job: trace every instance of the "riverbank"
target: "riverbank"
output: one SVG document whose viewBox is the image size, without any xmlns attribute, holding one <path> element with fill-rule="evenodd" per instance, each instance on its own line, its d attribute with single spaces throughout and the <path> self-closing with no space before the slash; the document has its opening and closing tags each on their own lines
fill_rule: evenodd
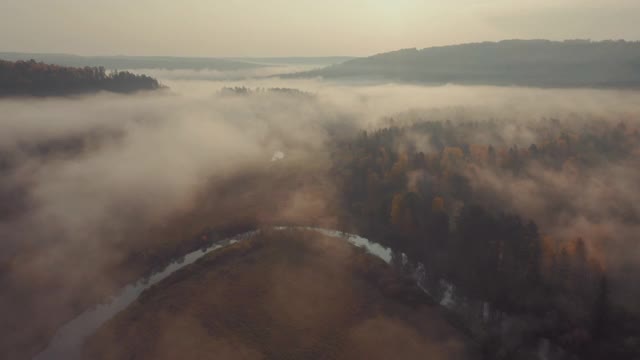
<svg viewBox="0 0 640 360">
<path fill-rule="evenodd" d="M 141 359 L 201 358 L 207 354 L 217 354 L 222 358 L 277 359 L 300 358 L 367 358 L 374 359 L 401 358 L 405 359 L 420 358 L 465 359 L 470 357 L 474 350 L 472 341 L 448 323 L 441 311 L 413 282 L 394 272 L 388 264 L 339 239 L 304 230 L 265 231 L 259 236 L 212 253 L 147 291 L 131 306 L 111 320 L 86 343 L 85 359 L 115 359 L 135 357 Z"/>
</svg>

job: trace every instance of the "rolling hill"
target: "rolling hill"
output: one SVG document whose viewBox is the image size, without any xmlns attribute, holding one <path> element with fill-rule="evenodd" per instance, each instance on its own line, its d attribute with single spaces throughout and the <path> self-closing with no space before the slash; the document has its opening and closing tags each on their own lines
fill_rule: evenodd
<svg viewBox="0 0 640 360">
<path fill-rule="evenodd" d="M 640 86 L 640 42 L 614 41 L 593 42 L 584 40 L 575 40 L 559 42 L 544 40 L 507 40 L 499 42 L 487 42 L 419 49 L 405 49 L 352 60 L 317 70 L 292 74 L 288 77 L 317 77 L 355 81 L 373 81 L 442 84 L 453 83 L 457 84 L 546 87 L 600 87 L 635 88 Z"/>
</svg>

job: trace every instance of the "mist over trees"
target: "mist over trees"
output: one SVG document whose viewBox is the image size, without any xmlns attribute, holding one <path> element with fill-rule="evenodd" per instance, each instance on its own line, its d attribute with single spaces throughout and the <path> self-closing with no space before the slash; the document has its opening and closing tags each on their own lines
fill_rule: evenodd
<svg viewBox="0 0 640 360">
<path fill-rule="evenodd" d="M 504 85 L 547 87 L 606 87 L 635 88 L 640 87 L 640 42 L 614 41 L 593 42 L 586 40 L 572 40 L 560 42 L 544 40 L 509 40 L 498 42 L 488 42 L 419 49 L 405 49 L 352 60 L 322 69 L 290 75 L 293 77 L 321 77 L 329 79 L 384 81 L 437 84 Z"/>
<path fill-rule="evenodd" d="M 92 96 L 41 100 L 23 97 L 2 99 L 4 131 L 0 140 L 0 232 L 4 241 L 0 260 L 0 304 L 8 313 L 0 327 L 0 349 L 16 358 L 28 358 L 42 348 L 57 328 L 81 311 L 107 297 L 124 284 L 214 239 L 272 225 L 318 226 L 361 234 L 407 255 L 413 261 L 423 262 L 431 279 L 444 279 L 455 286 L 458 295 L 490 304 L 493 324 L 475 337 L 489 359 L 527 359 L 541 338 L 566 351 L 567 358 L 599 359 L 606 353 L 621 359 L 636 357 L 640 335 L 636 289 L 639 250 L 637 239 L 640 209 L 636 185 L 640 178 L 638 96 L 633 91 L 524 89 L 520 88 L 386 86 L 360 87 L 264 79 L 254 82 L 183 83 L 175 95 L 156 92 L 143 96 Z M 287 155 L 271 162 L 277 151 Z"/>
<path fill-rule="evenodd" d="M 120 93 L 130 93 L 145 90 L 155 90 L 161 87 L 157 80 L 145 75 L 138 75 L 124 71 L 115 71 L 107 73 L 104 67 L 92 67 L 74 68 L 47 64 L 33 60 L 12 62 L 0 60 L 0 96 L 18 96 L 22 95 L 41 96 L 54 96 L 78 94 L 101 91 L 106 91 Z"/>
<path fill-rule="evenodd" d="M 606 355 L 625 360 L 640 353 L 636 343 L 622 340 L 639 336 L 637 307 L 623 305 L 630 295 L 624 289 L 631 284 L 618 282 L 623 271 L 638 273 L 638 265 L 627 264 L 622 272 L 616 252 L 621 248 L 635 252 L 637 237 L 624 235 L 640 222 L 640 213 L 631 200 L 616 203 L 624 212 L 595 215 L 590 209 L 566 194 L 555 194 L 559 189 L 544 183 L 531 173 L 548 171 L 581 189 L 583 197 L 596 197 L 579 179 L 592 177 L 591 172 L 600 167 L 619 163 L 636 164 L 640 136 L 638 127 L 592 120 L 576 125 L 550 118 L 522 125 L 521 131 L 535 131 L 538 140 L 527 147 L 520 147 L 499 140 L 502 121 L 478 121 L 471 120 L 454 122 L 421 120 L 411 125 L 395 126 L 361 134 L 359 138 L 336 144 L 333 172 L 341 190 L 341 209 L 345 209 L 345 222 L 354 225 L 359 233 L 382 242 L 407 254 L 425 265 L 428 276 L 447 279 L 465 296 L 487 302 L 500 311 L 520 317 L 528 324 L 518 331 L 523 338 L 545 337 L 583 359 L 599 359 Z M 485 345 L 489 358 L 512 359 L 527 340 L 512 349 L 505 345 L 500 332 L 488 333 Z M 560 219 L 588 217 L 594 229 L 613 218 L 619 221 L 611 239 L 592 230 L 571 229 L 571 220 L 563 223 Z M 518 179 L 528 182 L 515 207 L 499 195 Z M 526 191 L 539 194 L 545 210 L 539 213 L 526 211 Z M 488 186 L 481 180 L 489 172 L 499 179 L 495 187 Z M 479 133 L 493 134 L 494 143 L 476 143 Z M 599 205 L 606 209 L 613 204 L 603 199 Z M 617 190 L 612 186 L 607 193 L 615 199 Z M 612 282 L 619 288 L 614 294 L 611 289 Z"/>
<path fill-rule="evenodd" d="M 292 88 L 259 88 L 253 89 L 245 87 L 225 87 L 220 90 L 219 94 L 223 96 L 250 96 L 264 94 L 280 94 L 307 100 L 313 99 L 315 95 L 311 93 Z"/>
</svg>

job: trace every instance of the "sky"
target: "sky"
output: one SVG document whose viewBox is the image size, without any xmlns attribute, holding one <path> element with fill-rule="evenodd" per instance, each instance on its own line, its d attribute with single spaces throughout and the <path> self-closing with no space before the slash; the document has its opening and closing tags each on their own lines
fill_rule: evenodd
<svg viewBox="0 0 640 360">
<path fill-rule="evenodd" d="M 404 48 L 422 48 L 432 46 L 507 39 L 615 39 L 640 40 L 640 0 L 324 0 L 89 0 L 0 0 L 0 51 L 69 53 L 83 55 L 155 55 L 228 57 L 245 56 L 329 56 L 333 55 L 364 56 Z"/>
</svg>

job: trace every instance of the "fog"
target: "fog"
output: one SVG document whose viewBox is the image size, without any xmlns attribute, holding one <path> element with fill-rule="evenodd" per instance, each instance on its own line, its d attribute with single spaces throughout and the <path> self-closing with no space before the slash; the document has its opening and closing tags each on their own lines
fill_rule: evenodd
<svg viewBox="0 0 640 360">
<path fill-rule="evenodd" d="M 249 219 L 257 224 L 287 222 L 335 225 L 336 188 L 330 176 L 330 140 L 393 125 L 403 126 L 419 120 L 503 121 L 504 126 L 472 134 L 469 143 L 527 146 L 540 140 L 528 127 L 544 118 L 559 118 L 569 129 L 594 120 L 640 125 L 640 93 L 610 90 L 564 90 L 454 86 L 426 87 L 390 84 L 347 84 L 320 80 L 286 80 L 254 74 L 158 71 L 156 75 L 169 89 L 128 96 L 108 94 L 62 98 L 0 100 L 0 199 L 0 236 L 3 248 L 0 258 L 11 270 L 11 282 L 28 287 L 49 289 L 50 300 L 34 315 L 37 320 L 66 316 L 56 311 L 74 301 L 71 293 L 79 291 L 98 297 L 108 295 L 127 275 L 109 273 L 130 259 L 132 251 L 152 253 L 171 237 L 190 238 L 210 224 L 222 225 L 226 220 Z M 607 249 L 604 257 L 636 266 L 640 253 L 636 244 L 637 224 L 622 221 L 620 214 L 640 214 L 636 183 L 640 180 L 638 161 L 598 167 L 580 175 L 529 168 L 527 179 L 518 179 L 480 168 L 470 174 L 472 186 L 497 204 L 538 222 L 542 233 L 564 238 L 583 236 L 594 249 Z M 306 92 L 310 97 L 264 91 L 245 95 L 220 93 L 223 88 L 239 86 L 251 88 L 291 88 Z M 561 199 L 576 211 L 559 217 L 549 217 L 547 198 Z M 412 144 L 425 151 L 436 151 L 432 145 L 418 136 L 408 136 L 402 146 Z M 6 297 L 0 305 L 29 311 L 29 305 L 20 304 L 20 297 Z M 11 323 L 23 320 L 19 309 Z M 197 214 L 203 219 L 184 220 Z"/>
<path fill-rule="evenodd" d="M 129 71 L 140 74 L 144 74 L 167 81 L 183 80 L 202 81 L 237 81 L 249 79 L 275 77 L 276 75 L 288 74 L 312 70 L 321 68 L 327 64 L 309 65 L 281 65 L 267 64 L 263 67 L 259 67 L 230 71 L 205 69 L 197 71 L 186 69 L 177 69 L 173 70 L 163 69 L 138 69 Z"/>
<path fill-rule="evenodd" d="M 132 98 L 104 94 L 94 97 L 59 100 L 3 101 L 3 123 L 2 146 L 10 157 L 20 159 L 11 163 L 11 170 L 3 173 L 4 181 L 26 187 L 29 210 L 18 218 L 27 232 L 51 233 L 51 226 L 60 232 L 59 242 L 74 240 L 100 242 L 100 228 L 114 227 L 134 216 L 141 222 L 163 217 L 186 202 L 214 176 L 226 176 L 250 167 L 267 166 L 274 152 L 286 148 L 286 152 L 318 150 L 322 145 L 324 135 L 322 128 L 324 110 L 313 104 L 296 104 L 295 100 L 265 95 L 254 99 L 217 97 L 212 89 L 208 96 L 196 96 L 173 93 L 142 95 Z M 32 146 L 81 137 L 93 133 L 90 143 L 83 145 L 82 151 L 51 151 L 45 155 L 23 150 Z M 3 231 L 16 231 L 13 223 L 3 223 Z M 337 112 L 334 116 L 349 116 Z"/>
<path fill-rule="evenodd" d="M 76 241 L 100 242 L 102 227 L 114 227 L 134 216 L 140 221 L 162 218 L 192 199 L 213 178 L 268 165 L 275 152 L 282 151 L 289 158 L 292 153 L 317 163 L 326 160 L 325 144 L 332 129 L 369 130 L 388 125 L 388 117 L 394 117 L 397 125 L 417 119 L 484 120 L 506 119 L 510 122 L 497 133 L 478 132 L 471 143 L 500 143 L 527 146 L 536 141 L 535 134 L 522 127 L 523 123 L 549 117 L 578 122 L 591 119 L 636 121 L 640 112 L 640 96 L 632 92 L 596 90 L 542 90 L 536 89 L 445 86 L 432 88 L 401 85 L 347 85 L 316 80 L 282 80 L 275 78 L 211 81 L 209 74 L 181 72 L 161 79 L 171 90 L 129 97 L 108 94 L 62 99 L 30 100 L 2 100 L 0 148 L 14 160 L 9 170 L 2 173 L 2 182 L 6 188 L 24 187 L 29 206 L 27 212 L 2 223 L 2 234 L 39 232 L 46 239 L 51 227 L 61 232 L 55 242 Z M 511 178 L 504 187 L 505 178 L 477 177 L 477 186 L 495 186 L 518 209 L 535 218 L 543 217 L 544 208 L 535 204 L 544 201 L 540 193 L 552 189 L 580 202 L 576 207 L 607 211 L 602 192 L 589 190 L 578 196 L 569 195 L 569 190 L 582 191 L 548 174 L 531 169 L 532 181 L 541 187 L 532 189 Z M 283 94 L 264 93 L 245 96 L 220 96 L 219 90 L 228 86 L 246 86 L 250 88 L 294 88 L 314 94 L 315 98 L 302 100 Z M 42 155 L 25 148 L 91 135 L 80 151 Z M 638 174 L 615 177 L 607 192 L 634 192 L 628 181 Z M 611 174 L 610 169 L 598 169 L 598 173 L 589 174 L 590 184 L 601 184 L 603 176 Z M 634 171 L 634 167 L 611 164 L 625 171 Z M 408 139 L 426 146 L 420 139 Z M 623 199 L 633 198 L 625 194 L 618 194 Z"/>
</svg>

